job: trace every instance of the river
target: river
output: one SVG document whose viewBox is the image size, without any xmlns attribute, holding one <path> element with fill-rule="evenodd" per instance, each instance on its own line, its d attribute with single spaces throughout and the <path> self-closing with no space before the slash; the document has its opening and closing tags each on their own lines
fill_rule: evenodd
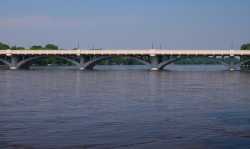
<svg viewBox="0 0 250 149">
<path fill-rule="evenodd" d="M 149 149 L 153 148 L 162 149 L 168 148 L 175 149 L 205 149 L 209 148 L 216 149 L 250 149 L 250 73 L 241 71 L 227 71 L 217 66 L 200 68 L 189 66 L 180 66 L 173 70 L 155 72 L 144 70 L 118 70 L 105 68 L 92 71 L 62 70 L 23 70 L 14 71 L 0 70 L 0 149 L 104 149 L 116 149 L 128 148 Z"/>
</svg>

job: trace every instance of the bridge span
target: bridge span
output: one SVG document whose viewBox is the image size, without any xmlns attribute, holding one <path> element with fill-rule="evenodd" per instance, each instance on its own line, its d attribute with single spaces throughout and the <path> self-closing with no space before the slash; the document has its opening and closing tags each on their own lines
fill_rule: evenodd
<svg viewBox="0 0 250 149">
<path fill-rule="evenodd" d="M 77 66 L 81 70 L 86 70 L 93 69 L 96 64 L 101 61 L 111 59 L 114 57 L 126 57 L 137 61 L 148 66 L 152 70 L 161 70 L 166 66 L 179 60 L 192 57 L 205 57 L 218 62 L 222 64 L 227 66 L 231 69 L 244 64 L 250 62 L 250 51 L 234 50 L 174 50 L 152 49 L 136 50 L 138 49 L 124 49 L 94 50 L 86 50 L 82 49 L 76 50 L 51 50 L 0 50 L 0 62 L 8 66 L 8 68 L 13 70 L 18 69 L 25 68 L 29 68 L 35 60 L 51 57 L 53 57 L 67 61 Z M 237 64 L 232 60 L 236 58 L 240 60 Z M 227 61 L 224 60 L 227 59 Z"/>
</svg>

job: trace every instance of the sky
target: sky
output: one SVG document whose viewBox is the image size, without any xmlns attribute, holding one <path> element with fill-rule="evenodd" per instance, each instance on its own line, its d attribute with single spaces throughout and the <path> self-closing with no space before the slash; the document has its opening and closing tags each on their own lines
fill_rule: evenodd
<svg viewBox="0 0 250 149">
<path fill-rule="evenodd" d="M 91 48 L 136 49 L 151 48 L 154 44 L 154 48 L 175 49 L 239 49 L 240 45 L 244 43 L 250 42 L 250 0 L 0 0 L 0 41 L 13 45 L 29 47 L 36 44 L 54 43 L 58 45 L 62 48 L 68 49 L 77 47 L 78 43 L 81 49 Z"/>
</svg>

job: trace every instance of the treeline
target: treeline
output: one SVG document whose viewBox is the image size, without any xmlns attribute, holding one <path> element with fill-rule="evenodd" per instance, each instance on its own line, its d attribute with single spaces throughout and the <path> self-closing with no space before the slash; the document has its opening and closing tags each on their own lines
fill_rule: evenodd
<svg viewBox="0 0 250 149">
<path fill-rule="evenodd" d="M 241 50 L 250 50 L 250 43 L 246 43 L 248 44 L 244 44 L 241 46 Z"/>
<path fill-rule="evenodd" d="M 184 58 L 176 62 L 175 63 L 175 64 L 188 65 L 193 65 L 191 64 L 196 65 L 202 64 L 205 65 L 212 65 L 210 64 L 214 65 L 221 64 L 221 61 L 225 61 L 223 62 L 228 63 L 232 62 L 237 63 L 239 60 L 236 58 L 216 58 L 216 60 L 212 58 L 204 57 L 187 57 L 189 58 Z"/>
<path fill-rule="evenodd" d="M 250 50 L 250 43 L 246 43 L 248 44 L 244 44 L 241 46 L 241 50 Z M 249 69 L 250 63 L 250 62 L 245 63 L 243 66 L 240 66 L 244 69 Z M 249 57 L 244 56 L 240 58 L 242 59 L 240 60 L 244 61 L 249 59 Z"/>
<path fill-rule="evenodd" d="M 34 45 L 27 49 L 35 50 L 39 50 L 46 49 L 56 50 L 60 48 L 57 45 L 53 44 L 49 43 L 51 44 L 44 45 L 46 46 L 38 45 Z M 11 46 L 5 43 L 1 42 L 0 43 L 0 50 L 5 50 L 9 49 L 14 50 L 20 50 L 25 49 L 24 47 L 20 46 Z M 243 44 L 241 47 L 241 50 L 250 50 L 250 43 L 245 43 L 247 44 Z"/>
<path fill-rule="evenodd" d="M 41 50 L 45 49 L 54 50 L 58 50 L 59 48 L 57 45 L 53 44 L 46 44 L 45 46 L 39 45 L 34 45 L 27 49 L 36 50 Z M 16 46 L 11 46 L 5 43 L 1 42 L 0 43 L 0 50 L 9 50 L 7 49 L 14 50 L 24 50 L 25 48 L 21 46 L 18 46 L 14 45 Z"/>
</svg>

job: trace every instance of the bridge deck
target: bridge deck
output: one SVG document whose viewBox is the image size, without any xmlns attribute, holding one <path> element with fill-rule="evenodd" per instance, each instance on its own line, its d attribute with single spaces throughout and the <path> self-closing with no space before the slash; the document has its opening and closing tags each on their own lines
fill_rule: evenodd
<svg viewBox="0 0 250 149">
<path fill-rule="evenodd" d="M 112 55 L 116 56 L 123 55 L 138 55 L 145 56 L 168 55 L 189 56 L 193 55 L 194 56 L 250 56 L 250 51 L 234 50 L 166 50 L 152 49 L 148 49 L 146 50 L 0 50 L 0 55 L 5 55 L 9 56 L 14 55 L 98 55 Z"/>
</svg>

